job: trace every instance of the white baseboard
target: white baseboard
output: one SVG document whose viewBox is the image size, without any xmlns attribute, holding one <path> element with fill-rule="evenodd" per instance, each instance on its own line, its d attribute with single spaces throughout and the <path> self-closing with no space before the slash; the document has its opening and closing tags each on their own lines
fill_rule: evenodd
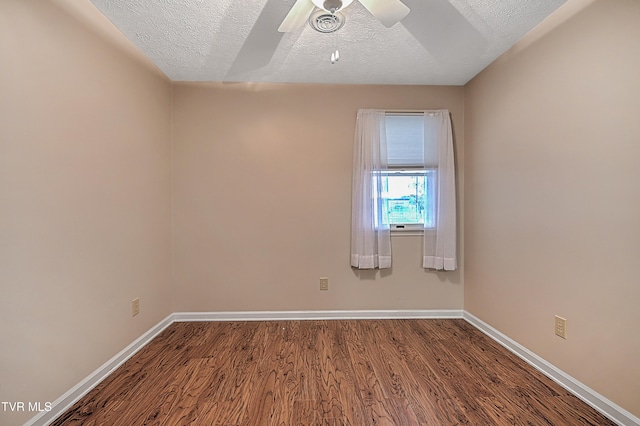
<svg viewBox="0 0 640 426">
<path fill-rule="evenodd" d="M 462 317 L 472 325 L 516 355 L 563 387 L 583 401 L 616 423 L 622 426 L 640 426 L 640 419 L 561 370 L 502 333 L 465 310 Z"/>
<path fill-rule="evenodd" d="M 27 422 L 24 426 L 44 426 L 49 424 L 66 411 L 120 366 L 165 329 L 174 322 L 173 315 L 169 315 L 129 345 L 71 389 L 64 394 L 52 403 L 52 409 L 47 412 L 42 412 Z"/>
<path fill-rule="evenodd" d="M 329 310 L 325 311 L 275 311 L 215 312 L 179 312 L 174 314 L 174 321 L 178 322 L 201 321 L 258 321 L 281 320 L 325 320 L 348 319 L 425 319 L 448 318 L 463 318 L 463 310 Z"/>
<path fill-rule="evenodd" d="M 462 318 L 488 336 L 493 339 L 613 421 L 622 426 L 640 426 L 640 419 L 583 384 L 468 312 L 461 310 L 358 310 L 354 311 L 341 310 L 337 311 L 258 311 L 236 312 L 180 312 L 169 315 L 70 390 L 53 402 L 51 411 L 40 413 L 25 424 L 25 426 L 46 426 L 61 415 L 109 375 L 171 324 L 175 322 L 204 321 L 258 321 L 281 320 L 326 320 L 349 319 L 421 319 Z"/>
</svg>

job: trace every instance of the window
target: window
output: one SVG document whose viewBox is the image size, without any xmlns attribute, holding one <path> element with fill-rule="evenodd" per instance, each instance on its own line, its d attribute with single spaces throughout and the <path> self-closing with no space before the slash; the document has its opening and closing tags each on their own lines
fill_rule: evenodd
<svg viewBox="0 0 640 426">
<path fill-rule="evenodd" d="M 382 172 L 382 179 L 383 209 L 386 213 L 384 224 L 389 224 L 392 230 L 418 230 L 435 227 L 435 206 L 434 199 L 436 170 L 431 169 L 427 170 L 389 170 Z"/>
<path fill-rule="evenodd" d="M 422 229 L 430 231 L 423 233 L 423 269 L 453 270 L 457 269 L 456 242 L 456 223 L 455 164 L 450 113 L 446 110 L 421 111 L 415 114 L 400 114 L 371 109 L 358 110 L 354 143 L 352 191 L 351 266 L 360 269 L 391 269 L 391 230 Z"/>
<path fill-rule="evenodd" d="M 382 190 L 382 221 L 395 231 L 404 231 L 421 230 L 425 228 L 435 228 L 435 194 L 437 170 L 437 148 L 434 144 L 425 148 L 424 138 L 424 114 L 409 114 L 387 113 L 385 118 L 387 157 L 387 170 L 380 171 Z M 428 151 L 425 157 L 425 149 Z"/>
</svg>

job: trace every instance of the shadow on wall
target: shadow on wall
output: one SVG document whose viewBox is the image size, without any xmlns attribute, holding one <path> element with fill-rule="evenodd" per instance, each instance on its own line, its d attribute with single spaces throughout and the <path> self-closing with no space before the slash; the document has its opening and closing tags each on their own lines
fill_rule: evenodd
<svg viewBox="0 0 640 426">
<path fill-rule="evenodd" d="M 374 281 L 378 278 L 375 277 L 378 275 L 382 278 L 392 275 L 393 268 L 383 269 L 358 269 L 352 267 L 351 269 L 354 275 L 358 278 L 363 281 Z"/>
</svg>

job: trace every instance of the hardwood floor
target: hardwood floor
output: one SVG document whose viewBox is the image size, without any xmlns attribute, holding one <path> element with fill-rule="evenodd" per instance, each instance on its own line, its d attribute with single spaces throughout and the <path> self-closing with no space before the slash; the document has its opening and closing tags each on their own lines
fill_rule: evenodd
<svg viewBox="0 0 640 426">
<path fill-rule="evenodd" d="M 457 320 L 364 320 L 174 323 L 52 424 L 57 425 L 285 425 L 547 425 L 615 425 L 607 419 L 464 321 Z"/>
</svg>

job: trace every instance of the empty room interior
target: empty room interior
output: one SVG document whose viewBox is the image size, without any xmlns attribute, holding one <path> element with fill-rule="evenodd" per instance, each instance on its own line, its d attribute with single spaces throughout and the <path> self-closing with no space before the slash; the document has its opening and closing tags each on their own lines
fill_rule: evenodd
<svg viewBox="0 0 640 426">
<path fill-rule="evenodd" d="M 640 205 L 640 2 L 636 0 L 578 0 L 530 2 L 441 0 L 403 1 L 412 11 L 389 29 L 366 8 L 376 1 L 355 1 L 342 10 L 344 28 L 326 34 L 309 26 L 285 33 L 276 31 L 291 7 L 309 0 L 205 1 L 0 0 L 0 425 L 50 424 L 116 368 L 174 326 L 245 324 L 268 327 L 276 321 L 292 321 L 300 328 L 309 321 L 321 321 L 319 328 L 369 321 L 397 321 L 400 331 L 436 320 L 484 337 L 542 372 L 614 424 L 640 425 Z M 424 268 L 422 232 L 391 231 L 391 268 L 358 268 L 351 265 L 354 153 L 358 110 L 449 112 L 455 161 L 456 268 Z M 364 408 L 361 422 L 316 414 L 312 424 L 394 424 L 371 420 Z M 496 424 L 528 424 L 515 415 L 486 411 Z M 502 32 L 502 21 L 531 23 L 515 37 Z M 430 4 L 448 19 L 427 18 Z M 564 318 L 563 337 L 557 336 L 556 317 Z M 241 424 L 291 424 L 287 420 L 251 422 Z M 566 424 L 598 424 L 576 417 Z"/>
</svg>

